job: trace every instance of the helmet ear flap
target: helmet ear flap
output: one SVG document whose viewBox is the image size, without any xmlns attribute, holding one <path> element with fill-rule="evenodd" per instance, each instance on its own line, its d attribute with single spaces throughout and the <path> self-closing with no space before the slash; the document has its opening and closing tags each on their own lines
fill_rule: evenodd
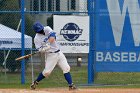
<svg viewBox="0 0 140 93">
<path fill-rule="evenodd" d="M 35 22 L 33 26 L 33 30 L 38 33 L 44 29 L 44 27 L 41 23 L 37 22 Z"/>
<path fill-rule="evenodd" d="M 35 32 L 37 33 L 45 35 L 45 33 L 43 29 L 39 32 Z"/>
</svg>

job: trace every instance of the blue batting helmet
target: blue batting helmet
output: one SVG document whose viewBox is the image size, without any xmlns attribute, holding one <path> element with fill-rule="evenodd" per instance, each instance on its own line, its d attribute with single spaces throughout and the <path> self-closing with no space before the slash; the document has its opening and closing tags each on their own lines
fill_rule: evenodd
<svg viewBox="0 0 140 93">
<path fill-rule="evenodd" d="M 35 32 L 39 32 L 44 29 L 44 27 L 41 23 L 37 22 L 35 24 L 34 22 L 33 28 Z"/>
</svg>

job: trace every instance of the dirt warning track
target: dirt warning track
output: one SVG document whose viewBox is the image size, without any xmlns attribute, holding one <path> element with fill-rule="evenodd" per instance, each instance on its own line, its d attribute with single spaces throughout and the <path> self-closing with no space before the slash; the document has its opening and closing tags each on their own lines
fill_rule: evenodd
<svg viewBox="0 0 140 93">
<path fill-rule="evenodd" d="M 67 90 L 69 89 L 63 88 L 47 88 L 43 89 L 38 89 L 34 90 L 26 89 L 0 89 L 0 93 L 140 93 L 140 89 L 136 88 L 82 88 L 72 91 Z"/>
</svg>

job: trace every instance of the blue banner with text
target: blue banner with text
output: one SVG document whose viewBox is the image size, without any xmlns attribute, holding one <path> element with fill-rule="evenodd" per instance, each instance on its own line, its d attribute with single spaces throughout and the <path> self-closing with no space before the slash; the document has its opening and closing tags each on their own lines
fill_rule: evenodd
<svg viewBox="0 0 140 93">
<path fill-rule="evenodd" d="M 110 72 L 114 71 L 117 72 L 139 72 L 140 70 L 140 0 L 96 0 L 95 12 L 96 24 L 95 23 L 96 31 L 96 64 L 95 62 L 97 72 L 103 71 Z"/>
</svg>

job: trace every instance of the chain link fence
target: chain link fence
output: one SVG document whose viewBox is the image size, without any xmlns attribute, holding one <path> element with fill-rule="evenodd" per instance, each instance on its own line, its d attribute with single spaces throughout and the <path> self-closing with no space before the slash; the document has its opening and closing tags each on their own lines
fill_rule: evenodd
<svg viewBox="0 0 140 93">
<path fill-rule="evenodd" d="M 22 41 L 21 43 L 22 38 L 21 33 L 22 33 L 21 26 L 22 22 L 21 13 L 21 0 L 0 0 L 0 5 L 1 3 L 0 10 L 0 25 L 3 25 L 0 29 L 1 31 L 3 27 L 5 27 L 4 31 L 3 32 L 5 33 L 3 37 L 4 38 L 0 38 L 0 57 L 1 55 L 0 62 L 0 80 L 1 78 L 0 84 L 11 84 L 11 86 L 13 86 L 12 84 L 20 84 L 21 82 L 21 75 L 22 71 L 21 66 L 21 61 L 19 62 L 15 61 L 15 58 L 20 57 L 22 54 L 22 50 L 21 45 L 22 47 Z M 25 2 L 25 6 L 24 10 L 25 14 L 25 28 L 24 26 L 25 35 L 27 35 L 27 37 L 32 37 L 32 42 L 35 35 L 35 32 L 33 31 L 32 26 L 34 22 L 39 21 L 44 25 L 48 25 L 53 28 L 53 15 L 83 15 L 81 16 L 87 15 L 87 1 L 71 0 L 66 1 L 64 0 L 24 0 Z M 80 84 L 87 83 L 87 62 L 88 54 L 86 53 L 83 54 L 75 53 L 74 54 L 66 53 L 66 57 L 71 67 L 71 73 L 73 77 L 73 79 L 76 84 Z M 25 59 L 25 83 L 29 85 L 32 83 L 32 82 L 37 76 L 44 68 L 44 63 L 45 65 L 43 54 L 37 54 L 32 57 L 28 59 Z M 56 85 L 58 87 L 63 86 L 67 84 L 63 76 L 63 74 L 61 70 L 56 66 L 56 67 L 49 78 L 43 82 L 40 82 L 45 85 L 46 83 L 46 86 L 52 84 Z M 29 42 L 25 44 L 25 55 L 31 53 L 35 52 L 36 50 L 33 42 L 30 43 L 32 43 L 32 48 L 31 48 L 27 46 Z M 10 46 L 10 41 L 12 45 L 13 44 L 13 40 L 19 40 L 19 42 L 16 41 L 16 42 L 15 46 Z M 11 33 L 14 31 L 14 32 L 19 32 L 13 35 L 15 35 L 13 37 Z M 78 59 L 79 57 L 83 59 L 82 62 L 79 62 Z M 18 39 L 13 38 L 16 37 L 16 35 L 18 35 Z M 9 33 L 9 29 L 10 30 L 12 31 Z M 26 36 L 25 39 L 26 41 Z M 9 39 L 4 39 L 7 38 Z M 80 74 L 75 74 L 78 73 Z M 60 82 L 55 82 L 58 81 Z"/>
</svg>

